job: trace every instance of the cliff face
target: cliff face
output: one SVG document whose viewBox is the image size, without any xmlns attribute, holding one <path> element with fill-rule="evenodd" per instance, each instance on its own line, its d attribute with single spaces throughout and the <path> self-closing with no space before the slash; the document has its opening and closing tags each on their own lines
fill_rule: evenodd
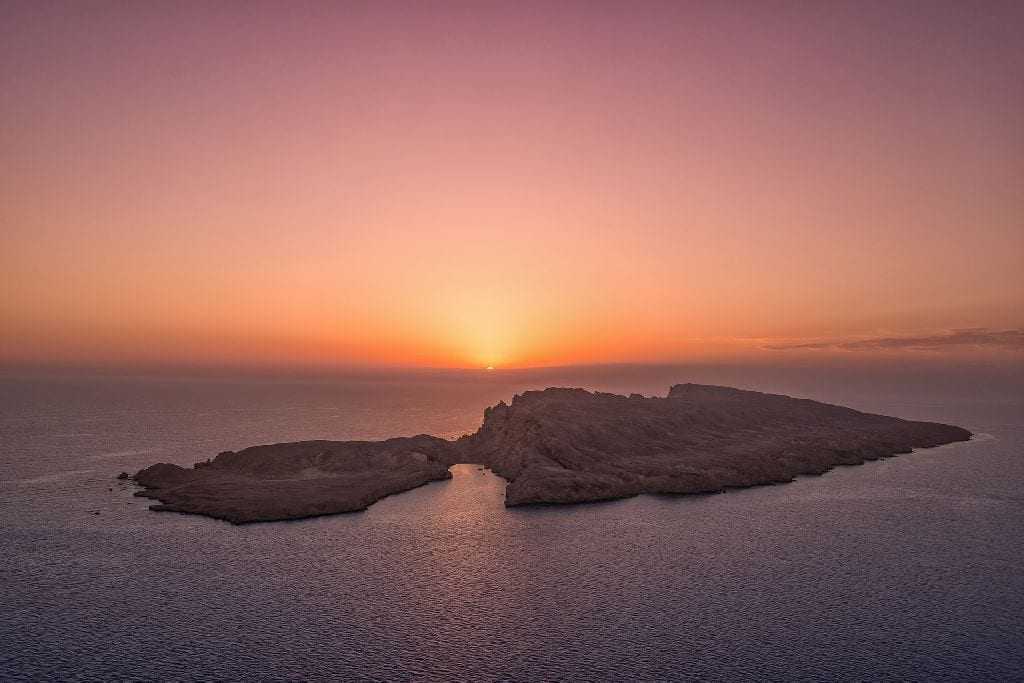
<svg viewBox="0 0 1024 683">
<path fill-rule="evenodd" d="M 715 386 L 686 384 L 673 386 L 666 398 L 628 397 L 569 388 L 527 392 L 485 411 L 484 423 L 478 432 L 456 443 L 464 460 L 484 463 L 509 481 L 505 504 L 585 502 L 649 493 L 694 493 L 718 491 L 726 487 L 790 481 L 798 474 L 822 473 L 836 465 L 862 463 L 917 448 L 970 439 L 970 433 L 957 427 L 874 415 L 813 401 Z"/>
<path fill-rule="evenodd" d="M 238 523 L 289 519 L 364 509 L 379 498 L 450 476 L 446 466 L 458 462 L 483 463 L 507 480 L 506 505 L 597 501 L 646 493 L 696 493 L 793 480 L 797 474 L 823 473 L 837 464 L 857 464 L 920 448 L 969 439 L 972 434 L 958 427 L 868 414 L 815 401 L 714 386 L 686 384 L 673 386 L 666 398 L 648 398 L 557 388 L 527 392 L 485 410 L 481 429 L 454 442 L 424 435 L 377 442 L 314 441 L 253 447 L 237 452 L 227 452 L 189 469 L 163 463 L 142 470 L 133 478 L 147 489 L 136 494 L 162 501 L 151 509 L 198 513 Z"/>
</svg>

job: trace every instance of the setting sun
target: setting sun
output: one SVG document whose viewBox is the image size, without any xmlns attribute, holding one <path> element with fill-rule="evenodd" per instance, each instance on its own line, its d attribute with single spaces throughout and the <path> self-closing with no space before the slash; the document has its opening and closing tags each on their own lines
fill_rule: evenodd
<svg viewBox="0 0 1024 683">
<path fill-rule="evenodd" d="M 501 3 L 452 7 L 329 4 L 281 23 L 282 7 L 235 18 L 226 7 L 210 16 L 204 6 L 153 3 L 119 12 L 51 12 L 28 4 L 3 23 L 5 156 L 18 161 L 0 167 L 5 218 L 0 251 L 0 362 L 17 363 L 487 367 L 595 363 L 746 360 L 911 355 L 921 350 L 910 339 L 938 339 L 929 352 L 972 357 L 1020 355 L 1020 344 L 1001 333 L 1019 330 L 1024 299 L 1019 178 L 1020 141 L 1019 61 L 979 50 L 920 49 L 887 43 L 871 61 L 857 58 L 862 46 L 882 40 L 868 22 L 842 21 L 854 6 L 809 14 L 797 22 L 778 21 L 771 10 L 668 3 L 634 13 L 625 8 L 595 10 L 581 23 L 572 4 L 543 3 L 524 12 Z M 766 88 L 781 73 L 785 88 Z"/>
</svg>

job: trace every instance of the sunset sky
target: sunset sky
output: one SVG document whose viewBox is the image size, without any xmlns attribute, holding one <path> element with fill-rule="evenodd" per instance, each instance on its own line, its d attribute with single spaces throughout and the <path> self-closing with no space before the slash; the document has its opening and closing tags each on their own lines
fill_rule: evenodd
<svg viewBox="0 0 1024 683">
<path fill-rule="evenodd" d="M 1020 359 L 1024 343 L 1024 3 L 1020 2 L 286 2 L 7 2 L 0 3 L 0 363 L 310 364 L 463 367 L 835 357 Z"/>
</svg>

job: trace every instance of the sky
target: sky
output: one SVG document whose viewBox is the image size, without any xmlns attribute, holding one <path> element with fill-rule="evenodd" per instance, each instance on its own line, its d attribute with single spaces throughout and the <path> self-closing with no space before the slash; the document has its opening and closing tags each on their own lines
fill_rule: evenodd
<svg viewBox="0 0 1024 683">
<path fill-rule="evenodd" d="M 3 0 L 0 11 L 0 363 L 506 367 L 614 363 L 836 360 L 1018 362 L 1024 350 L 1024 2 L 530 2 L 62 2 Z"/>
</svg>

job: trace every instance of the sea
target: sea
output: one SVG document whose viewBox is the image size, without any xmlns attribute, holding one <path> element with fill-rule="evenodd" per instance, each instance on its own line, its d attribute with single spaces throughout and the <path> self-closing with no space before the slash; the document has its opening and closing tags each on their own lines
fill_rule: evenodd
<svg viewBox="0 0 1024 683">
<path fill-rule="evenodd" d="M 826 372 L 813 368 L 618 367 L 611 370 L 324 375 L 222 375 L 10 372 L 0 377 L 0 681 L 511 680 L 1024 681 L 1024 397 L 1016 380 L 926 371 Z M 384 499 L 362 512 L 295 521 L 237 526 L 198 516 L 150 511 L 134 485 L 115 477 L 161 461 L 185 465 L 249 445 L 311 439 L 380 439 L 423 432 L 451 438 L 477 429 L 485 407 L 525 389 L 557 385 L 664 396 L 671 382 L 719 383 L 829 401 L 872 412 L 960 425 L 974 432 L 974 439 L 789 482 L 704 496 L 642 496 L 596 505 L 503 507 L 504 480 L 472 463 L 455 465 L 452 478 Z"/>
</svg>

